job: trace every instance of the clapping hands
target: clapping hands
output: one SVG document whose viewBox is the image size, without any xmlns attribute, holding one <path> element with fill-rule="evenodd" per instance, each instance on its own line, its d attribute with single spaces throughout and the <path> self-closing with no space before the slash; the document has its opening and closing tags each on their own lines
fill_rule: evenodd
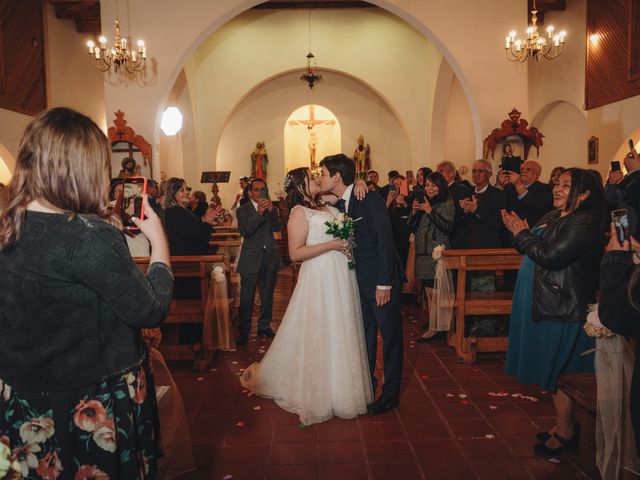
<svg viewBox="0 0 640 480">
<path fill-rule="evenodd" d="M 503 209 L 501 211 L 503 222 L 506 228 L 512 233 L 514 237 L 523 230 L 526 230 L 530 228 L 527 221 L 521 219 L 518 215 L 513 212 L 508 212 Z"/>
</svg>

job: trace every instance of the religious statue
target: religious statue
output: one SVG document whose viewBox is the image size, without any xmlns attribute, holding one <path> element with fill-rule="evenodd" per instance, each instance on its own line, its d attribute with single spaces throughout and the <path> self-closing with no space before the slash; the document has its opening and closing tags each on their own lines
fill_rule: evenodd
<svg viewBox="0 0 640 480">
<path fill-rule="evenodd" d="M 310 153 L 310 168 L 313 172 L 317 167 L 316 158 L 316 154 L 318 142 L 318 137 L 312 125 L 308 126 L 309 134 L 309 140 L 308 145 Z"/>
<path fill-rule="evenodd" d="M 118 174 L 118 178 L 126 178 L 136 176 L 141 176 L 141 167 L 137 163 L 135 159 L 131 157 L 124 157 L 121 163 L 122 168 Z"/>
<path fill-rule="evenodd" d="M 212 224 L 214 226 L 227 226 L 231 224 L 232 218 L 229 211 L 222 207 L 222 201 L 219 195 L 219 188 L 217 183 L 213 183 L 211 189 L 212 195 L 209 207 L 217 211 Z"/>
<path fill-rule="evenodd" d="M 357 142 L 358 144 L 354 153 L 353 157 L 356 167 L 356 174 L 364 173 L 366 174 L 371 167 L 370 156 L 371 149 L 368 142 L 365 147 L 364 138 L 362 134 L 358 136 Z"/>
<path fill-rule="evenodd" d="M 266 181 L 267 175 L 268 157 L 264 141 L 257 142 L 255 151 L 251 154 L 252 170 L 251 177 L 262 179 Z"/>
</svg>

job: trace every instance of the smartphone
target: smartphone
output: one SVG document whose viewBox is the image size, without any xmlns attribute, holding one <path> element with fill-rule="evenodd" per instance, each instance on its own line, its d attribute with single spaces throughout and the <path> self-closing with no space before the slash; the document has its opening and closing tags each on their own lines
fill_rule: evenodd
<svg viewBox="0 0 640 480">
<path fill-rule="evenodd" d="M 521 173 L 521 157 L 511 156 L 503 156 L 502 161 L 501 168 L 507 171 L 517 173 Z"/>
<path fill-rule="evenodd" d="M 621 169 L 620 161 L 611 161 L 611 170 L 614 172 L 620 171 Z"/>
<path fill-rule="evenodd" d="M 364 180 L 366 180 L 366 174 L 367 176 L 366 172 L 362 172 L 358 173 L 358 178 Z"/>
<path fill-rule="evenodd" d="M 615 227 L 619 242 L 622 244 L 624 241 L 629 239 L 629 222 L 627 213 L 627 209 L 618 209 L 612 211 L 611 214 L 612 221 Z"/>
<path fill-rule="evenodd" d="M 396 193 L 398 192 L 398 188 L 395 184 L 391 184 L 390 186 L 389 184 L 389 193 L 393 193 L 392 192 Z"/>
<path fill-rule="evenodd" d="M 630 152 L 633 152 L 635 149 L 635 147 L 634 143 L 632 139 L 629 139 L 628 142 Z"/>
<path fill-rule="evenodd" d="M 269 199 L 269 195 L 267 187 L 262 187 L 260 190 L 260 198 L 263 199 Z"/>
<path fill-rule="evenodd" d="M 136 217 L 144 220 L 144 214 L 143 195 L 147 193 L 147 181 L 146 177 L 139 176 L 125 178 L 123 182 L 123 188 L 122 205 L 120 213 L 123 225 L 130 230 L 138 230 L 139 228 L 131 221 L 131 217 Z"/>
<path fill-rule="evenodd" d="M 425 201 L 425 192 L 421 190 L 416 190 L 418 191 L 414 191 L 414 195 L 416 200 L 420 203 L 424 203 Z"/>
</svg>

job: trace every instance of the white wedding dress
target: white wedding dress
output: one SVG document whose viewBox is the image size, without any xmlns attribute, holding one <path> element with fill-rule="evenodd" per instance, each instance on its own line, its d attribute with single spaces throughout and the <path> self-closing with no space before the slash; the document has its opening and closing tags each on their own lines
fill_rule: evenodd
<svg viewBox="0 0 640 480">
<path fill-rule="evenodd" d="M 299 416 L 302 424 L 309 425 L 325 421 L 333 417 L 352 418 L 365 413 L 373 395 L 364 336 L 364 330 L 355 271 L 349 270 L 347 258 L 341 252 L 331 251 L 302 263 L 295 288 L 274 340 L 261 362 L 252 364 L 243 374 L 240 380 L 243 386 L 261 396 L 274 399 L 281 408 Z M 313 245 L 335 239 L 326 233 L 325 221 L 331 221 L 338 210 L 330 207 L 331 213 L 295 206 L 304 210 L 309 227 L 306 245 Z"/>
</svg>

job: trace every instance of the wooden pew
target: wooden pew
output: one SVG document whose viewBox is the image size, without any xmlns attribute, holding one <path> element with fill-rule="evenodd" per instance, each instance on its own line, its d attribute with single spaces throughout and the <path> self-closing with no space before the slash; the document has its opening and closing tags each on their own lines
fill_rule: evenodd
<svg viewBox="0 0 640 480">
<path fill-rule="evenodd" d="M 597 389 L 595 375 L 591 373 L 583 374 L 574 373 L 570 374 L 565 373 L 560 375 L 557 382 L 557 388 L 565 393 L 576 402 L 574 412 L 576 422 L 580 427 L 579 450 L 579 454 L 582 461 L 586 464 L 594 465 L 595 461 L 595 453 L 596 449 L 595 432 L 597 401 Z"/>
<path fill-rule="evenodd" d="M 475 362 L 477 352 L 486 352 L 507 351 L 508 337 L 485 337 L 465 336 L 465 315 L 487 315 L 510 314 L 513 292 L 467 292 L 467 273 L 471 271 L 494 271 L 501 276 L 505 270 L 516 270 L 520 267 L 522 256 L 514 249 L 468 249 L 466 250 L 445 250 L 443 254 L 447 268 L 457 271 L 456 299 L 454 309 L 455 325 L 449 333 L 449 344 L 455 347 L 457 353 L 466 363 Z"/>
<path fill-rule="evenodd" d="M 229 280 L 229 255 L 207 255 L 205 256 L 170 256 L 171 265 L 175 278 L 198 278 L 200 282 L 200 299 L 191 300 L 173 299 L 171 303 L 168 316 L 163 324 L 203 323 L 211 279 L 211 273 L 218 264 L 224 268 Z M 203 338 L 203 343 L 191 345 L 160 345 L 159 349 L 167 360 L 194 360 L 194 368 L 201 369 L 206 368 L 212 351 L 216 347 L 208 344 L 208 340 Z M 149 257 L 133 257 L 136 264 L 145 273 L 149 265 Z"/>
<path fill-rule="evenodd" d="M 211 235 L 211 240 L 217 241 L 226 240 L 236 240 L 241 238 L 241 234 L 237 231 L 231 231 L 221 232 L 216 229 Z"/>
</svg>

